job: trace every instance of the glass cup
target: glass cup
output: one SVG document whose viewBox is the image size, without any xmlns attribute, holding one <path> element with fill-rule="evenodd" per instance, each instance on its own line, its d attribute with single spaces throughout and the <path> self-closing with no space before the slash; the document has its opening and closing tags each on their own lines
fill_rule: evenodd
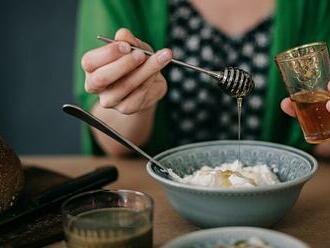
<svg viewBox="0 0 330 248">
<path fill-rule="evenodd" d="M 296 47 L 281 53 L 275 57 L 275 61 L 287 89 L 294 104 L 298 120 L 302 129 L 307 142 L 315 144 L 323 142 L 330 139 L 330 114 L 326 109 L 326 102 L 330 99 L 330 95 L 327 86 L 330 79 L 330 65 L 328 48 L 325 42 L 317 42 Z"/>
<path fill-rule="evenodd" d="M 67 248 L 104 248 L 108 247 L 125 248 L 152 248 L 152 235 L 153 201 L 149 196 L 143 193 L 129 190 L 100 190 L 79 194 L 69 199 L 63 203 L 62 209 Z"/>
</svg>

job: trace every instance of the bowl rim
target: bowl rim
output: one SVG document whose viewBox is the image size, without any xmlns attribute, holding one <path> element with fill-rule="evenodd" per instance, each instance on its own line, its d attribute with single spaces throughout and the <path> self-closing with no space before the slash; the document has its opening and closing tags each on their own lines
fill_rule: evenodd
<svg viewBox="0 0 330 248">
<path fill-rule="evenodd" d="M 258 141 L 242 140 L 240 145 L 261 145 L 264 147 L 268 147 L 280 149 L 288 151 L 299 155 L 310 161 L 312 167 L 309 173 L 303 176 L 290 181 L 283 182 L 276 184 L 272 185 L 260 186 L 253 188 L 215 188 L 204 186 L 194 185 L 190 185 L 170 180 L 171 179 L 164 178 L 155 173 L 151 166 L 152 164 L 149 160 L 146 167 L 148 174 L 156 180 L 166 185 L 169 185 L 178 188 L 193 191 L 211 192 L 218 193 L 248 193 L 269 191 L 282 190 L 307 182 L 316 172 L 318 168 L 318 163 L 316 159 L 311 155 L 303 151 L 296 148 L 281 144 L 269 142 L 262 141 Z M 155 156 L 154 159 L 158 160 L 171 154 L 182 151 L 198 147 L 207 146 L 212 146 L 224 144 L 229 145 L 237 144 L 238 140 L 219 140 L 215 141 L 208 141 L 189 144 L 169 149 Z"/>
<path fill-rule="evenodd" d="M 234 232 L 250 232 L 251 234 L 256 235 L 263 233 L 268 234 L 274 237 L 278 237 L 280 239 L 284 239 L 289 240 L 295 243 L 300 247 L 298 248 L 310 248 L 310 246 L 304 242 L 288 234 L 278 231 L 264 228 L 244 226 L 235 226 L 231 227 L 222 227 L 200 230 L 191 232 L 178 237 L 170 241 L 161 247 L 162 248 L 172 248 L 176 245 L 182 245 L 182 242 L 188 241 L 187 242 L 195 240 L 197 238 L 201 238 L 208 235 L 216 235 L 214 234 L 220 235 L 221 233 Z"/>
</svg>

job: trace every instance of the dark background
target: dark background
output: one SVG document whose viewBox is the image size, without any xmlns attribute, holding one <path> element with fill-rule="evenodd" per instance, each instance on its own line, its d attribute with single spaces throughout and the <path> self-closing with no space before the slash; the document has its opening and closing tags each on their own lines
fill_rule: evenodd
<svg viewBox="0 0 330 248">
<path fill-rule="evenodd" d="M 41 154 L 80 153 L 80 123 L 61 112 L 61 104 L 74 102 L 72 74 L 76 18 L 77 0 L 31 0 L 27 1 L 19 0 L 1 1 L 0 14 L 1 36 L 0 43 L 1 47 L 0 72 L 0 104 L 1 108 L 0 117 L 0 135 L 20 154 Z"/>
</svg>

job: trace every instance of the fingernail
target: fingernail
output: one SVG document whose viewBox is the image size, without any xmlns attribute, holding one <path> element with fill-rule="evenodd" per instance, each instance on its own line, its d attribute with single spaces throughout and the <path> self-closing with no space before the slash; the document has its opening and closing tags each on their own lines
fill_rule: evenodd
<svg viewBox="0 0 330 248">
<path fill-rule="evenodd" d="M 142 41 L 140 39 L 136 38 L 135 39 L 136 42 L 138 47 L 142 47 Z"/>
<path fill-rule="evenodd" d="M 163 64 L 167 62 L 171 59 L 171 51 L 167 49 L 166 50 L 160 51 L 157 53 L 157 59 L 159 63 Z"/>
<path fill-rule="evenodd" d="M 329 100 L 326 104 L 326 108 L 329 113 L 330 111 L 330 102 Z"/>
<path fill-rule="evenodd" d="M 129 44 L 125 42 L 121 42 L 119 43 L 118 44 L 118 48 L 121 53 L 126 54 L 130 52 L 131 48 Z"/>
<path fill-rule="evenodd" d="M 145 56 L 147 55 L 143 54 L 145 53 L 139 50 L 134 50 L 132 53 L 133 58 L 137 61 L 139 62 L 143 60 L 144 60 Z"/>
</svg>

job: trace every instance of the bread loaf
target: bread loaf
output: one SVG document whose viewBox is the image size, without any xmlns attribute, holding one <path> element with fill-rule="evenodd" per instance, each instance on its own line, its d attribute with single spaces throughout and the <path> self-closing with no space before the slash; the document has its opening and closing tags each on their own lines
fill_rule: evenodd
<svg viewBox="0 0 330 248">
<path fill-rule="evenodd" d="M 24 176 L 22 166 L 20 161 L 18 157 L 15 153 L 4 141 L 0 136 L 0 213 L 1 213 L 9 208 L 14 205 L 18 197 L 18 196 L 22 189 L 24 184 Z"/>
</svg>

